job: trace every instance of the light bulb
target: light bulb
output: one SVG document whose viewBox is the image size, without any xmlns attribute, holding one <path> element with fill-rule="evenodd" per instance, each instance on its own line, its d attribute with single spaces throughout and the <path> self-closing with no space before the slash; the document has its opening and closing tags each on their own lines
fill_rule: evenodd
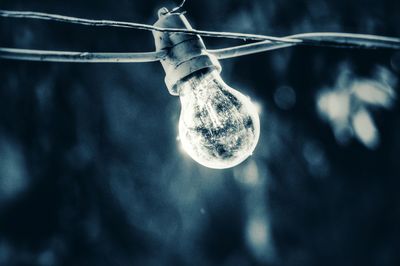
<svg viewBox="0 0 400 266">
<path fill-rule="evenodd" d="M 200 36 L 174 32 L 158 32 L 153 32 L 157 50 L 165 50 L 167 55 L 161 62 L 166 74 L 165 81 L 169 91 L 173 95 L 180 97 L 181 105 L 181 113 L 179 121 L 179 136 L 183 148 L 192 159 L 204 166 L 216 169 L 230 168 L 239 164 L 251 155 L 257 144 L 260 132 L 260 124 L 257 109 L 251 102 L 249 98 L 225 84 L 219 74 L 221 67 L 217 59 L 208 53 Z M 182 28 L 191 29 L 190 24 L 182 14 L 170 13 L 165 7 L 159 10 L 159 19 L 154 25 L 158 27 L 171 28 Z"/>
<path fill-rule="evenodd" d="M 179 93 L 181 104 L 181 113 L 179 121 L 179 134 L 180 140 L 185 151 L 196 161 L 206 167 L 220 169 L 233 167 L 245 160 L 247 157 L 251 155 L 258 141 L 260 129 L 258 114 L 256 108 L 247 97 L 225 84 L 216 70 L 205 70 L 193 74 L 179 85 Z"/>
</svg>

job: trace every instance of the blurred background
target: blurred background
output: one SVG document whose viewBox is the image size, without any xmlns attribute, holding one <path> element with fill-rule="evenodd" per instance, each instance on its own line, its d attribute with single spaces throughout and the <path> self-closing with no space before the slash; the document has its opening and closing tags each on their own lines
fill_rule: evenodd
<svg viewBox="0 0 400 266">
<path fill-rule="evenodd" d="M 251 97 L 259 105 L 262 131 L 259 143 L 252 157 L 237 167 L 225 170 L 212 170 L 197 164 L 183 152 L 177 139 L 177 127 L 180 109 L 179 99 L 169 95 L 164 83 L 164 73 L 159 63 L 129 64 L 89 64 L 53 63 L 0 60 L 0 265 L 97 265 L 222 265 L 226 266 L 267 265 L 281 266 L 375 265 L 379 266 L 400 265 L 400 162 L 400 121 L 399 102 L 400 52 L 389 50 L 338 49 L 323 47 L 296 47 L 222 61 L 222 76 L 226 83 Z M 188 0 L 183 9 L 194 27 L 199 29 L 255 33 L 282 36 L 304 32 L 335 31 L 400 36 L 400 2 L 392 0 L 251 0 Z M 152 33 L 132 29 L 100 28 L 32 20 L 0 18 L 0 47 L 101 52 L 123 52 L 152 51 L 154 47 Z M 180 1 L 162 0 L 101 0 L 71 1 L 29 0 L 0 0 L 0 9 L 38 11 L 96 19 L 112 19 L 154 24 L 159 7 L 173 8 Z M 209 48 L 219 48 L 242 43 L 233 40 L 205 38 Z"/>
</svg>

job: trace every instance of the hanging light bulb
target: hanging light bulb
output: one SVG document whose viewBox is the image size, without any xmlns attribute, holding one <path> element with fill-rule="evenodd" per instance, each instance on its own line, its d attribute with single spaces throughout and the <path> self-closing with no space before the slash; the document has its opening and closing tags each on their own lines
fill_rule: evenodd
<svg viewBox="0 0 400 266">
<path fill-rule="evenodd" d="M 219 75 L 221 67 L 217 59 L 208 53 L 200 36 L 181 33 L 153 32 L 157 50 L 164 50 L 168 52 L 167 57 L 161 61 L 163 67 L 166 73 L 165 81 L 169 91 L 172 95 L 179 96 L 182 105 L 179 126 L 179 137 L 184 149 L 192 159 L 209 168 L 222 169 L 236 166 L 250 156 L 255 148 L 259 138 L 260 126 L 257 108 L 253 105 L 248 97 L 226 85 Z M 182 28 L 191 29 L 190 24 L 182 14 L 168 12 L 165 7 L 159 10 L 159 19 L 154 26 L 169 28 Z"/>
</svg>

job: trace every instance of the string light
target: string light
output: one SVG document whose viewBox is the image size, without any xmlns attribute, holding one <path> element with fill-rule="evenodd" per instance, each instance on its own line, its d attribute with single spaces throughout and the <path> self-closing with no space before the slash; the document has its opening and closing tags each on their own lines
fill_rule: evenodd
<svg viewBox="0 0 400 266">
<path fill-rule="evenodd" d="M 172 34 L 159 32 L 153 32 L 157 51 L 168 51 L 167 55 L 161 62 L 166 74 L 165 81 L 170 93 L 181 98 L 181 114 L 179 122 L 179 137 L 185 151 L 196 161 L 206 167 L 220 169 L 232 167 L 240 163 L 251 155 L 258 141 L 260 130 L 260 125 L 257 110 L 248 97 L 231 88 L 223 82 L 219 74 L 222 68 L 215 57 L 207 53 L 205 46 L 200 36 L 177 33 Z M 154 25 L 161 27 L 176 27 L 192 29 L 184 15 L 170 12 L 165 8 L 159 10 L 159 19 Z"/>
<path fill-rule="evenodd" d="M 260 124 L 257 109 L 248 97 L 233 89 L 224 83 L 219 74 L 222 68 L 217 59 L 225 59 L 298 45 L 316 45 L 320 46 L 400 49 L 400 39 L 373 35 L 341 33 L 307 33 L 294 35 L 281 38 L 263 35 L 226 32 L 200 31 L 192 28 L 184 15 L 175 11 L 181 8 L 184 2 L 169 12 L 166 8 L 159 9 L 159 20 L 153 25 L 105 20 L 91 20 L 44 13 L 25 11 L 10 11 L 0 10 L 0 16 L 5 17 L 41 19 L 95 26 L 104 26 L 133 28 L 152 31 L 155 39 L 156 51 L 144 53 L 99 53 L 33 50 L 13 48 L 0 48 L 0 58 L 24 60 L 64 62 L 115 62 L 119 63 L 160 61 L 166 73 L 165 82 L 169 91 L 172 95 L 179 96 L 182 105 L 179 123 L 179 137 L 184 149 L 195 161 L 209 168 L 223 169 L 232 167 L 240 163 L 251 155 L 257 144 L 260 132 Z M 213 50 L 207 50 L 200 36 L 241 39 L 259 41 L 255 43 Z"/>
</svg>

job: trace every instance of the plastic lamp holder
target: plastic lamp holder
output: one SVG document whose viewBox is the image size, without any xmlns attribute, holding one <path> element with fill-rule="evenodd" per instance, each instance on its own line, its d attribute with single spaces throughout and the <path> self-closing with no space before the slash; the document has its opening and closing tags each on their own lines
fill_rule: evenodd
<svg viewBox="0 0 400 266">
<path fill-rule="evenodd" d="M 215 69 L 221 72 L 221 66 L 216 57 L 208 53 L 201 36 L 176 32 L 165 32 L 153 31 L 153 35 L 155 40 L 156 51 L 166 50 L 167 54 L 161 61 L 163 67 L 166 74 L 165 79 L 165 83 L 171 95 L 178 96 L 179 94 L 179 83 L 190 75 L 197 71 L 205 69 Z M 192 29 L 191 25 L 183 14 L 171 13 L 165 8 L 161 8 L 158 13 L 159 19 L 154 25 L 155 26 L 165 28 L 177 28 Z"/>
</svg>

